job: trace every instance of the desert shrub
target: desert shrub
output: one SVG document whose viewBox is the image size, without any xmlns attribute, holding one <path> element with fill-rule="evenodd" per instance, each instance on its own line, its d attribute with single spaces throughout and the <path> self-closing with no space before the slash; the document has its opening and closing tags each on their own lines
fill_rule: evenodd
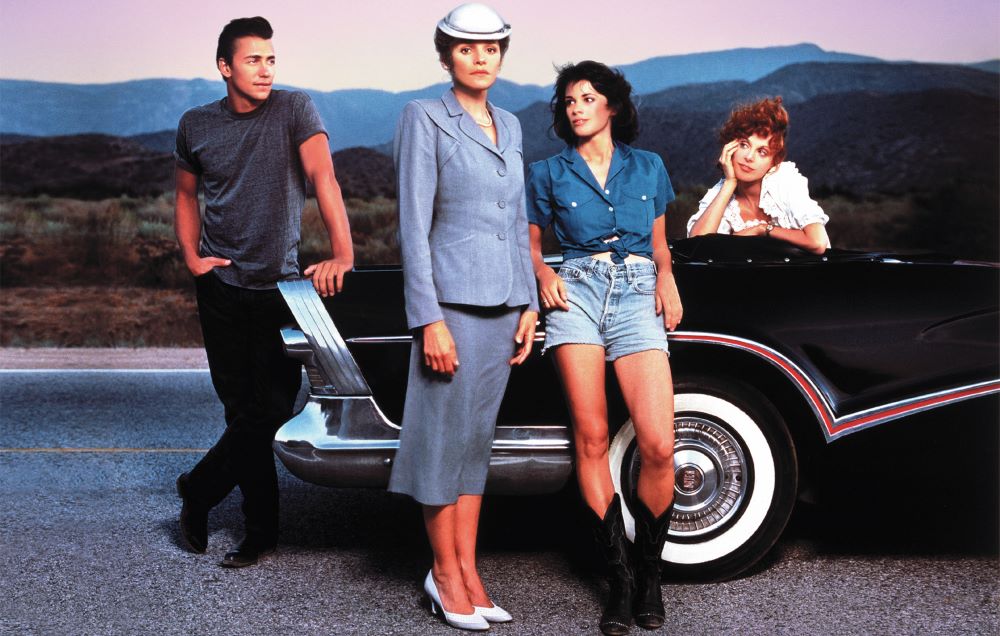
<svg viewBox="0 0 1000 636">
<path fill-rule="evenodd" d="M 678 187 L 675 193 L 677 198 L 668 205 L 666 216 L 667 239 L 674 240 L 685 238 L 687 233 L 686 226 L 688 220 L 697 210 L 700 199 L 708 188 L 704 187 Z"/>
<path fill-rule="evenodd" d="M 42 196 L 34 198 L 0 198 L 0 220 L 3 230 L 0 240 L 0 286 L 105 285 L 136 285 L 152 287 L 176 287 L 188 285 L 189 277 L 177 251 L 172 226 L 172 200 L 164 196 L 147 199 L 117 198 L 98 201 L 83 201 Z"/>
<path fill-rule="evenodd" d="M 139 286 L 153 288 L 189 288 L 191 278 L 180 256 L 173 230 L 173 194 L 159 196 L 140 198 L 123 197 L 92 201 L 48 197 L 0 197 L 0 286 Z M 1000 247 L 996 189 L 992 184 L 958 183 L 931 192 L 896 195 L 861 195 L 830 191 L 816 197 L 830 217 L 828 230 L 834 247 L 889 251 L 936 251 L 971 259 L 997 261 Z M 377 197 L 373 199 L 349 199 L 347 203 L 357 264 L 399 264 L 398 222 L 394 198 Z M 314 199 L 308 200 L 304 209 L 300 261 L 303 266 L 330 257 L 329 242 Z M 666 214 L 667 234 L 671 241 L 685 237 L 687 219 L 695 212 L 706 187 L 680 187 Z M 558 246 L 549 229 L 542 240 L 545 253 L 557 253 Z"/>
<path fill-rule="evenodd" d="M 399 264 L 398 223 L 395 200 L 381 197 L 370 200 L 352 199 L 346 201 L 355 253 L 355 264 Z M 330 257 L 330 249 L 329 240 L 314 199 L 309 199 L 303 213 L 302 236 L 299 253 L 299 260 L 303 268 L 307 265 Z"/>
<path fill-rule="evenodd" d="M 190 285 L 190 276 L 180 256 L 173 229 L 173 194 L 136 199 L 123 197 L 96 201 L 85 201 L 44 196 L 28 198 L 0 197 L 0 286 L 125 285 L 159 288 L 184 288 Z M 371 200 L 350 199 L 347 203 L 358 264 L 387 264 L 399 262 L 395 203 L 393 199 L 378 198 Z M 305 207 L 300 255 L 303 265 L 329 257 L 329 242 L 314 199 L 309 199 Z"/>
</svg>

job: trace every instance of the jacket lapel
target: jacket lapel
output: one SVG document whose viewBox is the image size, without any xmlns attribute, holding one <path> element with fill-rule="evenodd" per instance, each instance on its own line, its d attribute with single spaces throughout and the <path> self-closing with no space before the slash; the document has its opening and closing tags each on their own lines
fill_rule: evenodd
<svg viewBox="0 0 1000 636">
<path fill-rule="evenodd" d="M 497 146 L 498 152 L 502 157 L 508 148 L 511 142 L 511 133 L 504 119 L 498 116 L 494 116 L 494 121 L 497 132 Z M 495 109 L 492 108 L 492 104 L 489 104 L 491 112 L 495 113 Z"/>
<path fill-rule="evenodd" d="M 459 103 L 450 88 L 441 98 L 452 118 L 457 118 L 459 128 L 467 137 L 503 160 L 501 152 L 491 141 Z M 498 117 L 493 119 L 497 126 L 499 144 L 501 139 L 500 132 L 501 124 Z"/>
</svg>

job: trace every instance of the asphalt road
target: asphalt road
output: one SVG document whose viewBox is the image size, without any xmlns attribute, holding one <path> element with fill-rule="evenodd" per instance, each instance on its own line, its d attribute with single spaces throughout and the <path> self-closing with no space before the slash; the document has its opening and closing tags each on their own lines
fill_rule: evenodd
<svg viewBox="0 0 1000 636">
<path fill-rule="evenodd" d="M 281 470 L 283 542 L 275 556 L 253 568 L 233 572 L 216 566 L 223 553 L 240 538 L 238 501 L 233 495 L 212 513 L 208 554 L 195 556 L 177 547 L 175 477 L 198 459 L 221 431 L 221 414 L 206 372 L 0 372 L 0 634 L 456 634 L 427 613 L 419 587 L 430 561 L 415 505 L 383 492 L 327 489 L 305 484 Z M 975 512 L 965 520 L 944 519 L 932 496 L 922 511 L 923 495 L 882 513 L 841 503 L 799 506 L 784 537 L 766 561 L 742 579 L 716 584 L 667 584 L 663 590 L 670 615 L 662 634 L 997 634 L 999 600 L 996 537 L 982 535 Z M 495 599 L 514 614 L 516 622 L 492 628 L 498 634 L 595 634 L 600 583 L 589 563 L 589 546 L 573 494 L 541 498 L 491 498 L 486 501 L 480 541 L 481 570 Z M 987 499 L 984 510 L 996 509 L 996 501 Z"/>
</svg>

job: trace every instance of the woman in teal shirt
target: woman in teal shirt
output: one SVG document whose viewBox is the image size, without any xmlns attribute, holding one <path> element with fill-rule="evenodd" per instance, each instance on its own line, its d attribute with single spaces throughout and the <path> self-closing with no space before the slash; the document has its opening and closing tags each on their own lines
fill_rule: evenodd
<svg viewBox="0 0 1000 636">
<path fill-rule="evenodd" d="M 671 259 L 666 240 L 664 213 L 674 194 L 660 156 L 628 146 L 638 132 L 636 109 L 630 99 L 631 87 L 621 74 L 591 60 L 561 68 L 551 104 L 554 130 L 568 145 L 562 153 L 530 166 L 527 192 L 532 258 L 543 307 L 547 309 L 545 350 L 552 350 L 565 390 L 574 431 L 578 481 L 609 569 L 609 599 L 602 612 L 600 627 L 605 634 L 627 634 L 632 619 L 648 630 L 662 626 L 665 614 L 660 589 L 660 563 L 673 506 L 673 391 L 667 349 L 667 331 L 676 328 L 683 310 L 671 270 Z M 608 458 L 609 441 L 604 362 L 611 361 L 633 422 L 642 461 L 634 510 L 636 532 L 634 553 L 629 554 L 619 496 L 615 493 Z M 542 231 L 552 223 L 565 258 L 558 274 L 542 260 Z"/>
</svg>

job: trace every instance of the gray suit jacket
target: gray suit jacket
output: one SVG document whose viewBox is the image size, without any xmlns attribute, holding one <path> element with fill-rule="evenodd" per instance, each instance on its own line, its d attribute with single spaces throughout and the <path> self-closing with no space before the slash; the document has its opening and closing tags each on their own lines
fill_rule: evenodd
<svg viewBox="0 0 1000 636">
<path fill-rule="evenodd" d="M 400 239 L 407 320 L 411 329 L 442 319 L 439 302 L 483 306 L 525 306 L 538 311 L 537 292 L 529 251 L 520 124 L 512 114 L 489 104 L 497 130 L 498 142 L 495 146 L 448 90 L 441 99 L 410 101 L 399 119 L 394 141 L 394 158 L 397 175 Z"/>
</svg>

